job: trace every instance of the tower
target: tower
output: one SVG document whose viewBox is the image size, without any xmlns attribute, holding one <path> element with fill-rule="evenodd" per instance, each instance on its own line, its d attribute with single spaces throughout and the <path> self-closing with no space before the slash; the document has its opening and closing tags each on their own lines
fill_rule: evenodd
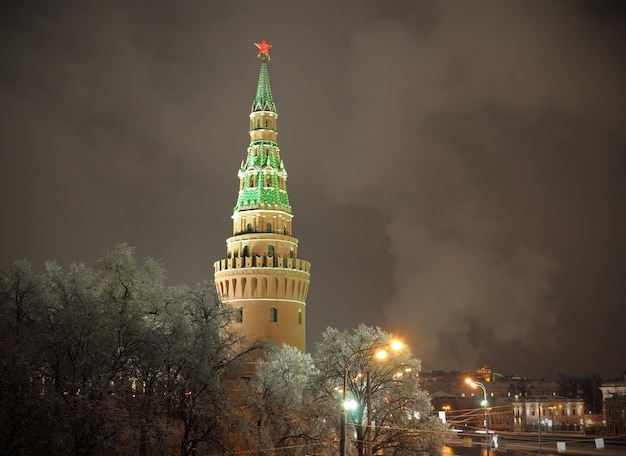
<svg viewBox="0 0 626 456">
<path fill-rule="evenodd" d="M 277 142 L 277 112 L 270 86 L 268 67 L 270 45 L 265 40 L 256 44 L 261 64 L 256 93 L 252 106 L 249 125 L 250 143 L 238 173 L 239 187 L 237 202 L 232 216 L 233 224 L 233 235 L 226 240 L 227 257 L 214 263 L 214 275 L 216 288 L 222 302 L 230 304 L 236 311 L 235 329 L 245 336 L 250 344 L 262 338 L 279 344 L 286 343 L 305 352 L 306 301 L 310 280 L 310 262 L 298 258 L 298 241 L 292 234 L 292 213 L 286 186 L 287 175 Z"/>
</svg>

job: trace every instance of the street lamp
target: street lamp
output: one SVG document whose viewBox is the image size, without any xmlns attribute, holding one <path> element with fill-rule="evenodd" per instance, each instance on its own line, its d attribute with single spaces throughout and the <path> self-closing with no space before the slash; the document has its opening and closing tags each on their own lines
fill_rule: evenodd
<svg viewBox="0 0 626 456">
<path fill-rule="evenodd" d="M 347 359 L 344 371 L 342 398 L 341 430 L 340 437 L 340 456 L 346 456 L 346 433 L 348 413 L 347 412 L 346 402 L 347 380 L 350 369 L 357 361 L 374 356 L 377 360 L 382 360 L 386 358 L 388 354 L 386 349 L 390 348 L 395 351 L 401 350 L 404 346 L 402 342 L 395 340 L 388 344 L 360 349 L 350 354 Z M 371 449 L 371 422 L 369 372 L 367 372 L 367 431 L 369 445 Z"/>
<path fill-rule="evenodd" d="M 466 378 L 465 382 L 473 388 L 475 388 L 479 387 L 483 390 L 484 396 L 484 400 L 483 398 L 482 404 L 484 408 L 484 425 L 486 432 L 488 428 L 487 411 L 487 404 L 488 406 L 486 388 L 484 384 L 473 380 L 470 378 Z"/>
</svg>

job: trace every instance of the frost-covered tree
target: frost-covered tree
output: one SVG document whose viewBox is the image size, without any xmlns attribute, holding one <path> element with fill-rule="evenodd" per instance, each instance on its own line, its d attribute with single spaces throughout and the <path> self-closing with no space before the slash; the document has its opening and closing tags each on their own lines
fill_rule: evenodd
<svg viewBox="0 0 626 456">
<path fill-rule="evenodd" d="M 38 379 L 36 358 L 40 355 L 44 304 L 41 298 L 42 285 L 40 277 L 33 273 L 31 266 L 27 261 L 18 261 L 8 271 L 0 271 L 0 454 L 23 454 L 21 449 L 28 445 L 33 450 L 32 454 L 43 453 L 46 445 L 38 445 L 43 441 L 52 437 L 46 417 L 48 411 L 40 404 L 41 383 Z M 33 439 L 35 435 L 42 438 Z"/>
<path fill-rule="evenodd" d="M 266 360 L 259 363 L 252 384 L 254 394 L 248 396 L 247 422 L 239 428 L 252 449 L 270 450 L 288 455 L 315 454 L 336 454 L 339 449 L 340 423 L 344 376 L 346 380 L 346 398 L 356 405 L 347 413 L 347 454 L 366 455 L 368 436 L 368 403 L 370 409 L 372 454 L 383 453 L 397 455 L 414 454 L 418 450 L 439 453 L 446 436 L 446 428 L 437 417 L 433 417 L 430 396 L 419 386 L 420 361 L 413 358 L 408 348 L 395 353 L 389 351 L 386 360 L 378 360 L 374 355 L 380 349 L 388 347 L 392 339 L 391 334 L 379 329 L 362 325 L 351 332 L 327 328 L 312 358 L 289 346 L 268 352 Z"/>
<path fill-rule="evenodd" d="M 166 285 L 166 274 L 162 265 L 152 258 L 138 263 L 133 248 L 121 244 L 92 266 L 74 264 L 66 271 L 54 262 L 47 263 L 44 274 L 34 274 L 27 262 L 18 262 L 9 270 L 0 272 L 0 454 L 91 454 L 146 455 L 222 453 L 229 449 L 232 399 L 229 379 L 242 377 L 237 371 L 241 345 L 239 338 L 228 330 L 233 311 L 220 303 L 210 282 L 191 287 Z"/>
<path fill-rule="evenodd" d="M 315 381 L 319 377 L 310 355 L 302 353 L 296 348 L 286 345 L 267 350 L 266 360 L 257 364 L 256 374 L 252 383 L 251 397 L 256 398 L 251 403 L 250 414 L 253 418 L 253 430 L 250 434 L 257 448 L 274 450 L 276 454 L 300 455 L 311 454 L 331 454 L 335 452 L 331 445 L 335 426 L 329 426 L 326 420 L 327 412 L 324 397 L 320 396 Z"/>
<path fill-rule="evenodd" d="M 169 405 L 167 414 L 179 427 L 180 455 L 218 454 L 227 452 L 231 421 L 230 417 L 234 414 L 237 403 L 233 396 L 233 386 L 232 379 L 240 376 L 242 340 L 235 333 L 231 332 L 228 325 L 233 315 L 230 307 L 219 302 L 212 283 L 205 282 L 193 288 L 181 288 L 182 298 L 178 302 L 181 308 L 171 316 L 180 320 L 178 324 L 183 327 L 179 336 L 174 338 L 178 343 L 167 348 L 170 354 L 166 360 L 168 378 L 164 385 L 168 390 L 172 401 Z"/>
<path fill-rule="evenodd" d="M 387 349 L 388 356 L 382 361 L 375 356 L 377 350 L 387 348 L 392 340 L 392 335 L 380 329 L 361 325 L 351 332 L 328 328 L 324 333 L 315 353 L 314 360 L 318 373 L 316 382 L 318 386 L 334 404 L 335 424 L 340 422 L 344 376 L 346 380 L 345 399 L 354 405 L 347 413 L 346 430 L 346 450 L 348 454 L 366 455 L 368 441 L 372 443 L 371 454 L 382 452 L 393 455 L 415 454 L 416 450 L 429 451 L 434 454 L 440 451 L 446 436 L 446 426 L 436 417 L 432 415 L 433 408 L 428 393 L 420 388 L 419 377 L 422 362 L 413 358 L 408 347 L 395 353 Z M 368 414 L 372 424 L 368 435 Z"/>
</svg>

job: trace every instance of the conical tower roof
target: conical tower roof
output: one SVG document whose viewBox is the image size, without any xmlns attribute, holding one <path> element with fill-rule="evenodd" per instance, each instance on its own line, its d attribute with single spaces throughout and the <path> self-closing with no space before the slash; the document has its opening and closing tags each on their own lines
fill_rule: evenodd
<svg viewBox="0 0 626 456">
<path fill-rule="evenodd" d="M 261 111 L 268 111 L 277 112 L 275 104 L 273 100 L 270 83 L 266 59 L 263 55 L 258 81 L 256 95 L 255 99 L 252 105 L 252 112 Z"/>
</svg>

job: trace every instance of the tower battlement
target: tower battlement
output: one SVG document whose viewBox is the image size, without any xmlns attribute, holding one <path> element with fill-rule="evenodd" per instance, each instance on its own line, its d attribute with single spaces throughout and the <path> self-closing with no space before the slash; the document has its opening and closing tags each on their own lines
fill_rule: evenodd
<svg viewBox="0 0 626 456">
<path fill-rule="evenodd" d="M 232 269 L 239 269 L 262 268 L 295 270 L 310 273 L 310 262 L 301 259 L 287 258 L 280 256 L 276 257 L 262 256 L 254 256 L 250 257 L 238 257 L 219 260 L 214 263 L 214 273 L 218 273 L 224 271 Z"/>
<path fill-rule="evenodd" d="M 306 296 L 308 292 L 309 276 L 308 272 L 296 269 L 277 268 L 269 269 L 241 268 L 224 269 L 216 273 L 216 281 L 219 276 L 219 292 L 223 302 L 233 303 L 233 300 L 242 305 L 241 300 L 250 299 L 263 299 L 270 303 L 274 301 L 289 300 L 305 305 Z"/>
</svg>

